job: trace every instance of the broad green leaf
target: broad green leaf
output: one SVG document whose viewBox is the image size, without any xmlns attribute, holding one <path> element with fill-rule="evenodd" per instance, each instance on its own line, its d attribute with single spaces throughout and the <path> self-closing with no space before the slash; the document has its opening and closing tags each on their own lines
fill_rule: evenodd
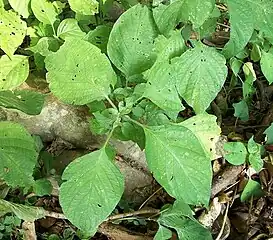
<svg viewBox="0 0 273 240">
<path fill-rule="evenodd" d="M 271 123 L 271 124 L 264 132 L 265 135 L 266 133 L 267 139 L 266 143 L 269 144 L 273 144 L 273 123 Z"/>
<path fill-rule="evenodd" d="M 248 99 L 249 98 L 255 93 L 255 89 L 253 85 L 253 84 L 256 79 L 256 74 L 254 70 L 253 65 L 251 62 L 248 62 L 243 65 L 243 71 L 245 76 L 245 80 L 243 84 L 243 95 L 244 99 Z"/>
<path fill-rule="evenodd" d="M 194 28 L 198 28 L 204 23 L 206 19 L 208 19 L 214 8 L 215 4 L 215 0 L 184 0 L 181 7 L 180 8 L 180 16 L 181 20 L 185 22 L 190 21 L 192 22 Z"/>
<path fill-rule="evenodd" d="M 55 38 L 51 37 L 43 37 L 41 38 L 40 38 L 36 45 L 32 47 L 29 47 L 28 50 L 30 50 L 35 53 L 39 53 L 41 55 L 45 57 L 49 55 L 53 52 L 55 52 L 59 49 L 60 45 L 59 41 Z"/>
<path fill-rule="evenodd" d="M 272 49 L 268 52 L 262 51 L 262 55 L 260 63 L 261 67 L 261 69 L 264 75 L 269 83 L 270 84 L 272 84 L 273 82 L 273 74 L 272 70 L 273 66 L 273 49 Z"/>
<path fill-rule="evenodd" d="M 172 207 L 171 207 L 166 211 L 162 213 L 158 220 L 159 224 L 163 224 L 162 225 L 170 228 L 175 229 L 178 235 L 179 239 L 192 240 L 198 240 L 202 239 L 207 240 L 212 240 L 212 237 L 208 229 L 205 228 L 198 222 L 193 218 L 189 211 L 190 210 L 189 205 L 186 210 L 184 205 L 181 209 L 181 203 L 179 204 L 178 205 L 177 200 Z"/>
<path fill-rule="evenodd" d="M 27 90 L 16 90 L 14 91 L 0 91 L 0 106 L 7 108 L 17 109 L 27 114 L 32 115 L 39 115 L 43 107 L 45 97 L 46 96 L 38 92 Z"/>
<path fill-rule="evenodd" d="M 263 161 L 261 157 L 261 145 L 255 142 L 253 136 L 249 139 L 248 143 L 249 161 L 249 162 L 256 172 L 258 172 L 262 170 L 263 166 Z"/>
<path fill-rule="evenodd" d="M 47 79 L 49 82 L 49 86 L 52 92 L 59 98 L 66 103 L 82 105 L 97 100 L 103 100 L 110 92 L 110 85 L 114 85 L 116 81 L 116 76 L 107 57 L 101 53 L 100 49 L 86 41 L 72 38 L 68 38 L 58 51 L 46 57 L 45 61 L 48 72 Z"/>
<path fill-rule="evenodd" d="M 243 143 L 239 142 L 228 142 L 224 144 L 225 156 L 224 156 L 227 161 L 233 165 L 240 165 L 246 162 L 247 152 L 246 148 Z"/>
<path fill-rule="evenodd" d="M 0 178 L 4 179 L 7 184 L 13 187 L 28 187 L 32 184 L 33 180 L 32 176 L 34 167 L 35 167 L 38 155 L 35 149 L 35 144 L 33 139 L 26 129 L 20 125 L 16 123 L 8 122 L 2 121 L 4 122 L 0 122 L 0 160 L 1 158 L 0 167 Z"/>
<path fill-rule="evenodd" d="M 82 38 L 86 35 L 80 28 L 76 19 L 68 18 L 62 21 L 58 27 L 57 32 L 57 36 L 64 40 L 68 37 Z"/>
<path fill-rule="evenodd" d="M 231 33 L 230 40 L 224 49 L 224 53 L 227 58 L 229 58 L 235 55 L 246 46 L 252 35 L 254 29 L 258 30 L 265 34 L 266 37 L 273 38 L 273 22 L 271 21 L 273 17 L 273 7 L 272 0 L 249 0 L 243 1 L 231 0 L 227 0 L 230 17 L 231 29 Z"/>
<path fill-rule="evenodd" d="M 114 164 L 112 159 L 110 159 L 106 152 L 105 148 L 101 149 L 76 159 L 65 169 L 62 178 L 67 181 L 61 185 L 60 192 L 60 202 L 65 215 L 75 226 L 87 232 L 94 233 L 99 225 L 110 215 L 119 201 L 123 193 L 124 187 L 123 177 L 119 170 Z"/>
<path fill-rule="evenodd" d="M 185 52 L 181 57 L 174 59 L 173 63 L 174 69 L 173 71 L 176 76 L 176 86 L 179 93 L 194 110 L 197 113 L 201 113 L 205 111 L 221 89 L 225 81 L 227 74 L 227 68 L 225 64 L 225 58 L 214 49 L 197 42 L 196 47 Z"/>
<path fill-rule="evenodd" d="M 233 57 L 229 60 L 230 62 L 230 67 L 234 75 L 237 76 L 240 70 L 242 65 L 243 65 L 243 62 L 235 57 Z"/>
<path fill-rule="evenodd" d="M 45 217 L 45 213 L 43 209 L 43 208 L 28 206 L 14 203 L 0 199 L 0 216 L 2 216 L 7 213 L 13 213 L 19 218 L 26 221 L 30 221 L 33 222 L 38 219 L 43 218 Z"/>
<path fill-rule="evenodd" d="M 72 10 L 76 12 L 77 13 L 84 15 L 93 15 L 97 13 L 98 13 L 99 3 L 98 1 L 94 0 L 68 0 L 70 6 Z"/>
<path fill-rule="evenodd" d="M 152 14 L 148 7 L 139 4 L 127 10 L 124 14 L 122 14 L 119 18 L 115 24 L 110 34 L 107 48 L 109 57 L 116 67 L 124 73 L 128 77 L 137 74 L 141 73 L 150 68 L 153 64 L 156 58 L 156 54 L 154 50 L 154 40 L 157 36 L 157 33 L 155 29 L 155 25 L 151 15 Z"/>
<path fill-rule="evenodd" d="M 36 195 L 39 196 L 51 195 L 53 187 L 52 186 L 51 182 L 49 180 L 45 179 L 40 179 L 36 180 L 33 186 L 33 190 Z"/>
<path fill-rule="evenodd" d="M 53 26 L 54 23 L 57 19 L 58 12 L 54 5 L 50 2 L 46 0 L 32 0 L 31 3 L 31 8 L 36 18 L 41 22 L 45 24 L 49 24 Z"/>
<path fill-rule="evenodd" d="M 25 18 L 28 18 L 29 14 L 30 16 L 29 6 L 30 0 L 8 0 L 9 2 L 9 3 L 13 9 Z"/>
<path fill-rule="evenodd" d="M 177 91 L 175 84 L 176 76 L 172 67 L 169 62 L 172 58 L 176 56 L 180 56 L 185 50 L 185 45 L 183 40 L 179 31 L 172 33 L 171 38 L 167 39 L 163 36 L 159 36 L 156 40 L 157 51 L 158 53 L 158 57 L 152 68 L 145 73 L 145 77 L 148 81 L 143 96 L 149 99 L 159 107 L 166 111 L 167 115 L 171 118 L 175 120 L 177 117 L 178 113 L 184 109 Z"/>
<path fill-rule="evenodd" d="M 217 153 L 216 152 L 216 143 L 220 137 L 221 131 L 220 127 L 217 124 L 216 120 L 216 116 L 207 114 L 199 114 L 197 115 L 192 117 L 180 123 L 183 126 L 190 130 L 198 139 L 200 144 L 202 145 L 203 149 L 207 154 L 210 159 L 213 160 L 219 157 Z"/>
<path fill-rule="evenodd" d="M 234 116 L 239 118 L 244 121 L 248 121 L 249 117 L 249 113 L 248 106 L 245 100 L 241 100 L 241 101 L 237 103 L 233 103 L 232 106 L 234 107 L 235 111 Z"/>
<path fill-rule="evenodd" d="M 172 231 L 165 227 L 161 225 L 159 225 L 159 228 L 154 238 L 154 240 L 166 240 L 171 239 L 172 235 Z"/>
<path fill-rule="evenodd" d="M 27 78 L 29 74 L 29 68 L 28 57 L 26 56 L 19 55 L 15 55 L 10 58 L 6 55 L 5 55 L 0 58 L 0 67 L 1 65 L 0 72 L 0 91 L 3 90 L 10 90 L 22 84 Z"/>
<path fill-rule="evenodd" d="M 250 17 L 250 13 L 252 9 L 251 5 L 250 0 L 245 1 L 229 0 L 227 1 L 228 5 L 228 12 L 229 10 L 231 28 L 230 39 L 228 43 L 226 45 L 223 51 L 224 55 L 228 58 L 234 56 L 242 50 L 247 44 L 251 37 L 254 30 L 254 28 L 253 17 Z"/>
<path fill-rule="evenodd" d="M 174 2 L 167 6 L 167 5 L 160 4 L 159 6 L 153 9 L 153 16 L 156 24 L 161 34 L 166 35 L 164 36 L 168 37 L 170 36 L 170 32 L 175 29 L 176 26 L 179 22 L 179 13 L 181 5 L 181 1 L 176 1 Z"/>
<path fill-rule="evenodd" d="M 26 34 L 27 26 L 26 22 L 25 22 L 21 20 L 19 15 L 11 10 L 9 11 L 3 10 L 5 9 L 0 8 L 0 47 L 9 57 L 13 57 L 12 56 L 16 50 L 22 43 Z"/>
<path fill-rule="evenodd" d="M 250 179 L 244 189 L 242 193 L 240 198 L 242 202 L 244 202 L 248 200 L 253 196 L 254 197 L 261 197 L 265 194 L 264 193 L 262 190 L 261 185 L 257 182 Z"/>
<path fill-rule="evenodd" d="M 107 53 L 107 45 L 110 33 L 112 29 L 112 26 L 104 25 L 100 25 L 95 28 L 95 29 L 88 32 L 84 39 L 85 40 L 91 43 L 101 49 L 102 53 Z"/>
<path fill-rule="evenodd" d="M 211 181 L 212 175 L 210 161 L 203 149 L 198 139 L 190 130 L 183 126 L 179 125 L 163 125 L 144 128 L 146 139 L 146 144 L 145 151 L 147 160 L 149 167 L 155 178 L 165 189 L 170 195 L 189 204 L 203 204 L 207 205 L 209 201 Z"/>
</svg>

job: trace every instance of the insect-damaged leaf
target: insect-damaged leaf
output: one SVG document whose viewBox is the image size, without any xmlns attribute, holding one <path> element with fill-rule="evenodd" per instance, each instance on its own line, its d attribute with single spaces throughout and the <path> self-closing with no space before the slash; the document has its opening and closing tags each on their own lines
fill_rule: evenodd
<svg viewBox="0 0 273 240">
<path fill-rule="evenodd" d="M 45 61 L 48 72 L 47 79 L 50 85 L 49 86 L 52 92 L 63 101 L 67 103 L 82 105 L 97 100 L 103 100 L 110 92 L 110 85 L 114 85 L 116 81 L 116 76 L 107 57 L 101 53 L 100 49 L 88 42 L 77 38 L 68 38 L 58 51 L 46 57 Z"/>
</svg>

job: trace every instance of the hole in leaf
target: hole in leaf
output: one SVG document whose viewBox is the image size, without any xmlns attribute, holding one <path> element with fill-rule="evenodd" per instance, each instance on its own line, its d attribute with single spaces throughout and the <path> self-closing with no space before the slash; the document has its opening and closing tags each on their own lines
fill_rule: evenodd
<svg viewBox="0 0 273 240">
<path fill-rule="evenodd" d="M 102 206 L 100 204 L 96 204 L 99 205 L 97 206 L 101 208 Z"/>
<path fill-rule="evenodd" d="M 6 79 L 2 79 L 3 82 L 7 80 Z"/>
<path fill-rule="evenodd" d="M 76 67 L 79 67 L 79 64 L 76 64 Z"/>
<path fill-rule="evenodd" d="M 45 12 L 43 9 L 40 11 L 44 13 Z"/>
<path fill-rule="evenodd" d="M 212 148 L 210 148 L 210 152 L 212 152 Z"/>
<path fill-rule="evenodd" d="M 174 178 L 173 175 L 170 179 L 171 182 Z"/>
<path fill-rule="evenodd" d="M 197 123 L 193 123 L 194 127 L 196 124 Z"/>
</svg>

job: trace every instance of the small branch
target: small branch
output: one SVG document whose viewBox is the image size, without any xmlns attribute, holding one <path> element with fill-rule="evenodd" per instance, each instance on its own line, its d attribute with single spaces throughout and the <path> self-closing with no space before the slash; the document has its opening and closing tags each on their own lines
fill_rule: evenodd
<svg viewBox="0 0 273 240">
<path fill-rule="evenodd" d="M 46 217 L 50 217 L 58 219 L 67 219 L 64 214 L 55 212 L 47 211 L 45 211 L 45 215 Z"/>
<path fill-rule="evenodd" d="M 106 99 L 112 107 L 117 110 L 118 110 L 116 106 L 110 98 L 106 95 L 105 96 Z"/>
<path fill-rule="evenodd" d="M 223 234 L 227 219 L 228 212 L 229 208 L 229 203 L 228 201 L 227 205 L 224 217 L 222 226 L 220 231 L 216 239 L 216 240 L 220 240 L 222 235 Z"/>
<path fill-rule="evenodd" d="M 143 209 L 139 210 L 132 212 L 120 214 L 114 215 L 109 217 L 104 221 L 112 221 L 122 219 L 129 217 L 141 215 L 150 214 L 159 214 L 160 212 L 160 210 L 156 209 Z"/>
<path fill-rule="evenodd" d="M 137 121 L 135 120 L 134 120 L 128 116 L 126 116 L 128 115 L 124 116 L 124 120 L 125 119 L 132 122 L 133 123 L 134 123 L 142 128 L 145 128 L 145 126 Z"/>
<path fill-rule="evenodd" d="M 139 208 L 139 210 L 143 208 L 148 201 L 156 194 L 161 190 L 164 188 L 162 187 L 161 187 L 158 189 L 152 194 L 143 202 Z"/>
</svg>

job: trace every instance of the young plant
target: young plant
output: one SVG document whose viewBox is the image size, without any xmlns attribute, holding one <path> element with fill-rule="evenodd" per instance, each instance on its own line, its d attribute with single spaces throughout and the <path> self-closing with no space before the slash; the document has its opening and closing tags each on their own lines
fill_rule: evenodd
<svg viewBox="0 0 273 240">
<path fill-rule="evenodd" d="M 59 199 L 64 215 L 72 224 L 91 235 L 95 234 L 99 225 L 112 213 L 122 196 L 124 189 L 124 178 L 114 162 L 116 152 L 111 146 L 111 139 L 132 140 L 145 150 L 146 157 L 149 168 L 157 182 L 176 200 L 173 206 L 163 209 L 158 221 L 160 227 L 154 239 L 169 239 L 171 235 L 170 229 L 175 229 L 180 239 L 212 239 L 210 232 L 194 219 L 190 206 L 198 205 L 209 206 L 212 175 L 211 161 L 217 157 L 215 144 L 220 134 L 220 129 L 216 122 L 216 117 L 206 112 L 226 81 L 228 70 L 227 59 L 236 79 L 240 70 L 240 54 L 250 41 L 252 36 L 258 31 L 264 42 L 255 44 L 256 50 L 261 49 L 261 66 L 266 79 L 271 83 L 270 67 L 273 60 L 271 56 L 273 6 L 270 0 L 260 1 L 246 1 L 226 0 L 226 5 L 222 5 L 213 0 L 190 0 L 167 2 L 162 1 L 144 4 L 137 4 L 130 1 L 123 4 L 127 9 L 114 24 L 109 23 L 109 6 L 106 2 L 69 0 L 68 2 L 39 0 L 9 1 L 0 0 L 0 46 L 5 54 L 0 59 L 0 106 L 17 109 L 30 114 L 40 114 L 44 100 L 44 95 L 31 91 L 16 89 L 28 78 L 30 63 L 35 72 L 46 73 L 46 79 L 51 93 L 64 103 L 75 105 L 88 105 L 93 115 L 90 124 L 92 133 L 106 135 L 105 141 L 101 148 L 83 156 L 70 163 L 63 173 Z M 42 182 L 33 178 L 33 170 L 37 162 L 38 150 L 33 138 L 21 125 L 3 120 L 0 124 L 0 177 L 11 187 L 15 187 L 40 189 Z M 229 40 L 223 49 L 206 45 L 208 37 L 216 30 L 217 21 L 228 13 L 231 31 Z M 47 214 L 41 209 L 28 208 L 31 218 L 16 209 L 25 207 L 1 199 L 0 204 L 5 210 L 0 213 L 13 212 L 22 219 L 33 221 Z M 251 63 L 244 63 L 243 95 L 246 107 L 253 93 L 253 83 L 256 78 Z M 260 162 L 256 167 L 258 152 L 257 147 L 253 141 L 248 143 L 249 162 L 260 171 Z M 196 115 L 185 120 L 180 117 L 179 113 L 190 106 Z M 238 113 L 240 105 L 235 105 L 235 116 L 247 119 L 246 114 Z M 26 36 L 30 36 L 30 45 L 25 46 L 23 42 Z M 253 53 L 251 58 L 259 60 L 257 56 Z M 262 50 L 266 42 L 270 47 Z M 31 211 L 37 211 L 38 215 L 33 215 Z M 95 30 L 89 27 L 96 25 Z"/>
</svg>

